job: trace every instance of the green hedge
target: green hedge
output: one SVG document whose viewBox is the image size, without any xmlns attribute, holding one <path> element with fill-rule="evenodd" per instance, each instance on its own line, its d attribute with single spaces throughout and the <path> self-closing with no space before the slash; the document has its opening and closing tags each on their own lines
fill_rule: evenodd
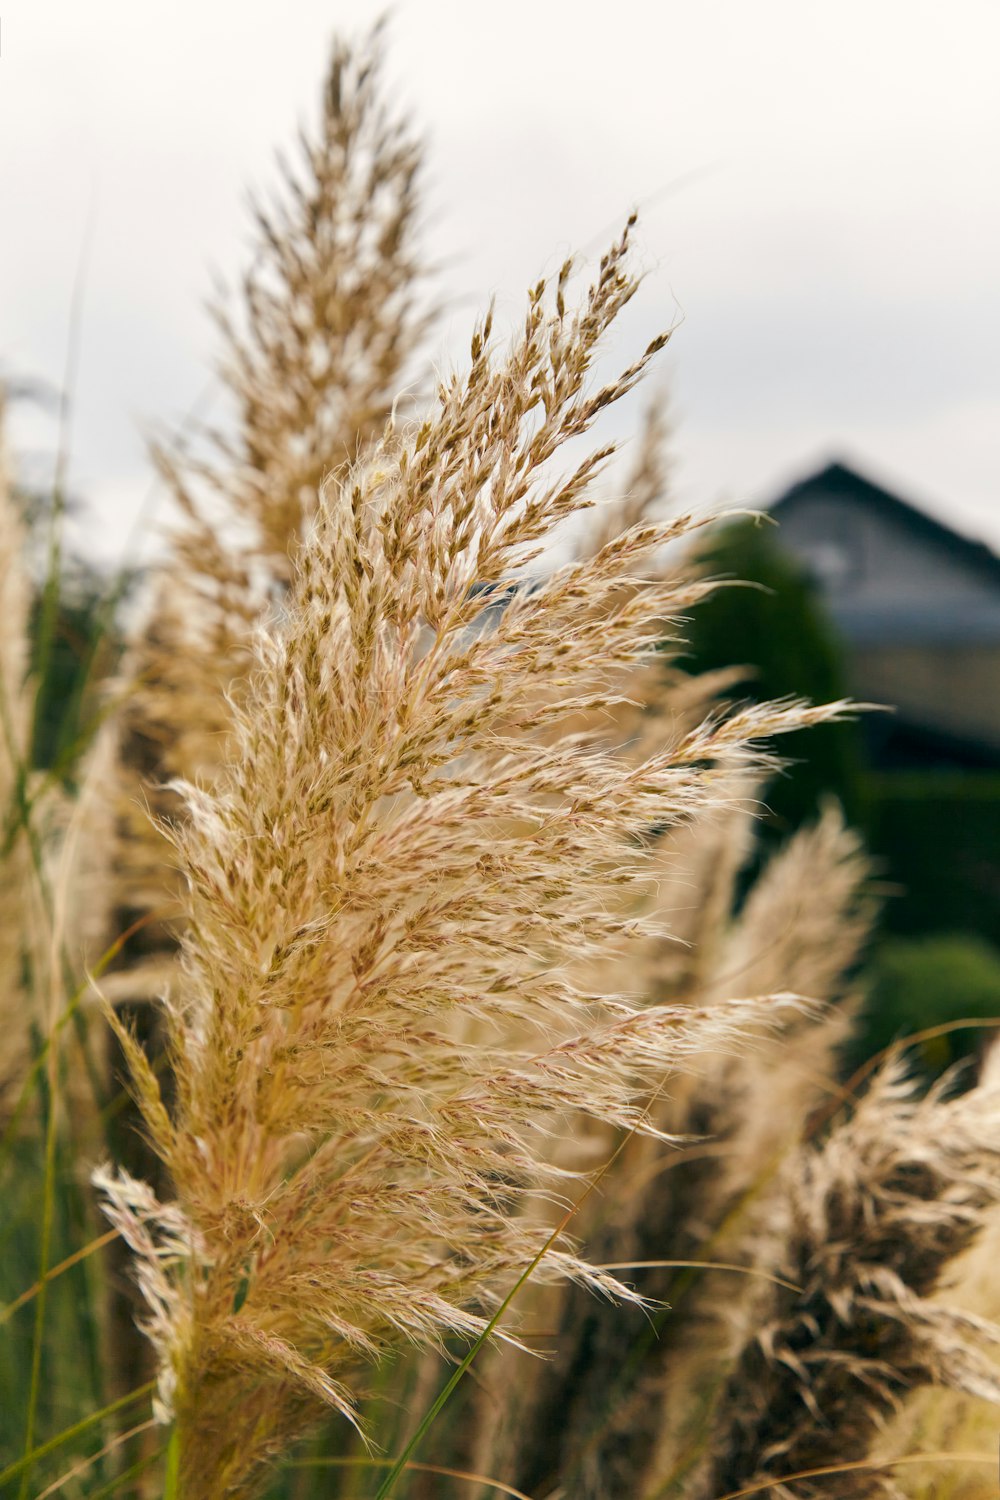
<svg viewBox="0 0 1000 1500">
<path fill-rule="evenodd" d="M 910 772 L 869 774 L 867 804 L 868 841 L 886 880 L 899 891 L 887 897 L 883 926 L 893 933 L 915 935 L 945 931 L 978 933 L 1000 943 L 1000 773 Z"/>
<path fill-rule="evenodd" d="M 847 1049 L 848 1071 L 903 1036 L 966 1019 L 994 1019 L 1000 1017 L 1000 951 L 982 939 L 964 934 L 938 934 L 920 938 L 889 938 L 873 954 L 867 975 L 866 996 L 855 1035 Z M 910 1058 L 933 1076 L 963 1058 L 977 1055 L 997 1035 L 994 1029 L 971 1026 L 929 1037 L 914 1045 Z"/>
<path fill-rule="evenodd" d="M 742 664 L 752 669 L 752 676 L 731 691 L 731 698 L 764 701 L 792 695 L 820 704 L 847 695 L 842 646 L 817 594 L 799 563 L 780 547 L 775 527 L 741 518 L 712 529 L 699 552 L 699 561 L 710 578 L 733 581 L 735 586 L 723 587 L 695 609 L 680 633 L 686 641 L 679 663 L 692 674 Z M 769 811 L 761 826 L 766 841 L 778 842 L 816 814 L 822 799 L 831 793 L 838 798 L 851 822 L 862 827 L 865 821 L 862 736 L 857 722 L 842 722 L 783 736 L 775 748 L 790 764 L 785 773 L 771 781 L 765 799 Z"/>
</svg>

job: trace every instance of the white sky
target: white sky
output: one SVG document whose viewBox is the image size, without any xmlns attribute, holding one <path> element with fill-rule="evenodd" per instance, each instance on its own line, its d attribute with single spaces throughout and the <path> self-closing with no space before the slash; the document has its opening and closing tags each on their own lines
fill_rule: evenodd
<svg viewBox="0 0 1000 1500">
<path fill-rule="evenodd" d="M 389 33 L 389 77 L 428 139 L 428 254 L 446 264 L 440 289 L 452 306 L 438 333 L 437 356 L 460 359 L 475 311 L 495 292 L 502 313 L 518 315 L 525 286 L 575 248 L 598 253 L 631 206 L 645 203 L 640 244 L 649 276 L 614 352 L 627 357 L 659 327 L 682 319 L 664 366 L 674 407 L 678 488 L 685 501 L 760 501 L 831 456 L 843 456 L 958 527 L 1000 545 L 1000 86 L 1000 4 L 992 0 L 625 0 L 598 5 L 589 0 L 396 0 Z M 61 384 L 73 278 L 90 221 L 70 482 L 94 507 L 86 544 L 114 559 L 150 485 L 141 427 L 177 419 L 204 389 L 214 346 L 204 305 L 216 270 L 231 279 L 246 259 L 245 189 L 272 181 L 273 152 L 314 109 L 332 30 L 367 25 L 379 8 L 353 0 L 291 0 L 284 6 L 234 0 L 0 0 L 0 371 Z M 22 409 L 13 434 L 20 448 L 52 448 L 54 423 Z"/>
</svg>

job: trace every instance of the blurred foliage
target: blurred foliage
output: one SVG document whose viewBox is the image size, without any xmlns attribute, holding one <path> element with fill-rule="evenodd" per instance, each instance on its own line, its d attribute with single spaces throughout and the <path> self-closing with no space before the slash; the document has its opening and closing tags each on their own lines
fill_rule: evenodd
<svg viewBox="0 0 1000 1500">
<path fill-rule="evenodd" d="M 916 938 L 889 938 L 880 945 L 873 960 L 858 1029 L 849 1047 L 848 1064 L 852 1069 L 899 1038 L 954 1021 L 972 1018 L 985 1019 L 1000 1017 L 1000 951 L 980 937 L 953 933 Z M 911 1055 L 929 1074 L 936 1075 L 963 1058 L 976 1057 L 993 1038 L 993 1028 L 963 1028 L 916 1043 Z"/>
<path fill-rule="evenodd" d="M 31 758 L 36 769 L 53 771 L 63 780 L 71 783 L 76 767 L 100 720 L 100 686 L 115 668 L 122 648 L 109 581 L 102 573 L 78 559 L 70 559 L 54 583 L 49 579 L 35 594 L 31 618 L 31 671 L 36 684 Z"/>
<path fill-rule="evenodd" d="M 751 518 L 732 521 L 712 530 L 700 554 L 700 562 L 710 578 L 739 581 L 721 588 L 695 611 L 684 632 L 689 646 L 680 663 L 694 673 L 744 664 L 752 670 L 747 680 L 729 690 L 733 699 L 765 701 L 794 694 L 818 703 L 847 696 L 841 646 L 804 571 L 779 547 L 776 528 Z M 779 753 L 793 765 L 767 788 L 764 829 L 773 844 L 816 815 L 821 798 L 832 794 L 839 798 L 849 822 L 864 827 L 866 816 L 862 739 L 857 723 L 838 723 L 789 735 L 782 740 Z"/>
<path fill-rule="evenodd" d="M 26 561 L 35 583 L 30 618 L 30 673 L 33 683 L 32 764 L 36 770 L 53 771 L 68 787 L 73 785 L 76 771 L 98 725 L 101 712 L 101 687 L 116 668 L 123 647 L 118 608 L 137 578 L 136 570 L 123 570 L 114 579 L 75 552 L 63 551 L 63 518 L 83 509 L 77 500 L 67 501 L 60 513 L 51 492 L 22 482 L 15 486 L 14 496 L 23 514 L 26 531 Z"/>
<path fill-rule="evenodd" d="M 9 1121 L 0 1135 L 0 1189 L 3 1195 L 3 1212 L 0 1216 L 0 1323 L 5 1355 L 0 1361 L 0 1464 L 21 1452 L 25 1431 L 38 1308 L 38 1275 L 42 1262 L 54 1267 L 105 1229 L 88 1192 L 73 1137 L 56 1135 L 52 1163 L 51 1219 L 47 1249 L 43 1258 L 46 1143 L 41 1126 L 50 1108 L 48 1069 L 43 1066 L 42 1038 L 35 1032 L 32 1038 L 37 1064 L 20 1104 L 29 1128 L 18 1129 Z M 41 1436 L 59 1432 L 105 1404 L 107 1397 L 101 1350 L 100 1311 L 103 1298 L 100 1257 L 87 1256 L 46 1285 L 44 1335 L 40 1345 L 38 1431 Z M 81 1065 L 78 1053 L 60 1059 L 59 1088 L 64 1095 L 70 1088 L 69 1067 Z M 64 1453 L 56 1453 L 40 1472 L 51 1477 L 67 1467 Z M 78 1452 L 95 1452 L 104 1442 L 98 1427 Z M 98 1477 L 110 1471 L 104 1464 L 92 1472 Z"/>
<path fill-rule="evenodd" d="M 884 926 L 901 935 L 954 930 L 1000 937 L 1000 772 L 890 772 L 871 776 L 868 837 L 873 853 L 881 860 L 884 875 L 899 892 L 886 902 Z"/>
</svg>

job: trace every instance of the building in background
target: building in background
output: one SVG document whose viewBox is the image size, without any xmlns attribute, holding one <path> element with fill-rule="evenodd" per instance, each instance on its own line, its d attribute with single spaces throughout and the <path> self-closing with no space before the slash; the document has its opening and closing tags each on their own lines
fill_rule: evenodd
<svg viewBox="0 0 1000 1500">
<path fill-rule="evenodd" d="M 813 580 L 844 644 L 851 690 L 857 698 L 893 706 L 894 714 L 873 716 L 867 724 L 874 764 L 879 768 L 1000 769 L 1000 559 L 984 544 L 965 538 L 842 463 L 833 463 L 793 486 L 771 505 L 783 548 L 799 560 Z"/>
<path fill-rule="evenodd" d="M 1000 560 L 987 546 L 960 535 L 842 463 L 832 463 L 785 491 L 771 506 L 781 548 L 807 572 L 841 641 L 847 682 L 855 699 L 887 705 L 893 712 L 865 715 L 869 841 L 900 898 L 887 904 L 888 927 L 912 934 L 951 930 L 976 933 L 1000 945 Z"/>
</svg>

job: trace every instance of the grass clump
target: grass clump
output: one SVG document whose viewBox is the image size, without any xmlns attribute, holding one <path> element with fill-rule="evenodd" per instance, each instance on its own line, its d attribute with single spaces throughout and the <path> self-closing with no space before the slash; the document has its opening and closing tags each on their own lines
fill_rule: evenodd
<svg viewBox="0 0 1000 1500">
<path fill-rule="evenodd" d="M 488 312 L 473 330 L 465 370 L 439 378 L 432 400 L 395 405 L 427 329 L 416 240 L 420 149 L 381 105 L 377 43 L 335 50 L 318 129 L 258 222 L 258 253 L 239 310 L 219 313 L 232 428 L 161 443 L 157 459 L 182 515 L 129 646 L 103 733 L 67 787 L 98 788 L 102 823 L 78 808 L 49 836 L 24 771 L 24 649 L 16 565 L 0 553 L 0 591 L 12 640 L 3 667 L 7 820 L 4 979 L 35 1024 L 3 1065 L 29 1095 L 11 1201 L 36 1260 L 4 1313 L 27 1371 L 22 1447 L 0 1471 L 21 1492 L 212 1497 L 476 1493 L 706 1499 L 752 1487 L 788 1496 L 888 1493 L 895 1452 L 872 1449 L 890 1410 L 928 1382 L 1000 1399 L 988 1359 L 997 1325 L 955 1309 L 940 1288 L 952 1263 L 974 1248 L 997 1202 L 996 1092 L 986 1077 L 961 1095 L 916 1093 L 894 1060 L 858 1098 L 835 1078 L 873 912 L 867 857 L 837 807 L 825 806 L 746 879 L 777 736 L 841 719 L 846 705 L 738 701 L 740 643 L 698 678 L 679 670 L 677 638 L 714 586 L 688 545 L 707 520 L 670 509 L 662 418 L 655 406 L 624 484 L 595 425 L 640 382 L 667 340 L 655 337 L 617 377 L 598 377 L 602 345 L 638 289 L 629 222 L 587 281 L 570 261 L 530 290 L 522 322 L 504 342 Z M 47 1400 L 74 1286 L 92 1312 L 92 1394 L 60 1386 L 76 1413 Z M 73 1095 L 69 1020 L 85 1011 L 76 1046 L 115 1039 L 86 1096 Z M 44 962 L 28 963 L 22 906 L 38 888 Z M 83 1181 L 92 1172 L 114 1238 L 96 1231 Z M 125 1278 L 138 1283 L 144 1344 L 136 1342 Z M 553 568 L 550 543 L 575 525 L 569 562 Z M 67 892 L 94 891 L 86 922 Z"/>
<path fill-rule="evenodd" d="M 574 975 L 610 941 L 639 931 L 628 896 L 644 875 L 643 830 L 681 822 L 712 803 L 727 772 L 760 762 L 759 739 L 830 713 L 798 706 L 752 709 L 701 725 L 638 765 L 559 725 L 582 711 L 611 714 L 633 670 L 654 654 L 665 627 L 705 586 L 672 578 L 643 585 L 637 570 L 693 523 L 641 524 L 530 587 L 520 580 L 553 526 L 580 508 L 607 449 L 592 451 L 567 475 L 551 477 L 550 460 L 634 385 L 661 339 L 618 379 L 590 393 L 585 382 L 601 337 L 638 286 L 627 268 L 627 231 L 575 308 L 566 300 L 571 267 L 532 290 L 523 329 L 505 355 L 492 355 L 488 320 L 474 332 L 469 372 L 442 385 L 435 414 L 406 432 L 391 427 L 365 463 L 325 489 L 315 526 L 300 552 L 279 631 L 261 632 L 245 700 L 234 712 L 230 757 L 212 790 L 179 785 L 186 816 L 167 831 L 189 890 L 180 983 L 167 1015 L 177 1105 L 168 1113 L 152 1070 L 121 1030 L 146 1127 L 179 1195 L 162 1208 L 132 1178 L 99 1177 L 114 1219 L 142 1259 L 161 1364 L 160 1400 L 178 1421 L 183 1492 L 210 1495 L 240 1481 L 326 1401 L 350 1415 L 349 1370 L 404 1337 L 420 1342 L 480 1334 L 498 1298 L 544 1245 L 552 1226 L 526 1210 L 565 1177 L 544 1155 L 544 1139 L 578 1111 L 625 1130 L 656 1131 L 643 1100 L 690 1054 L 722 1045 L 765 1006 L 733 1002 L 711 1008 L 635 1005 L 625 993 L 596 995 Z M 544 1256 L 537 1274 L 569 1276 L 625 1298 L 634 1295 L 564 1245 Z M 484 622 L 484 591 L 508 600 Z M 612 613 L 599 606 L 625 590 Z"/>
</svg>

